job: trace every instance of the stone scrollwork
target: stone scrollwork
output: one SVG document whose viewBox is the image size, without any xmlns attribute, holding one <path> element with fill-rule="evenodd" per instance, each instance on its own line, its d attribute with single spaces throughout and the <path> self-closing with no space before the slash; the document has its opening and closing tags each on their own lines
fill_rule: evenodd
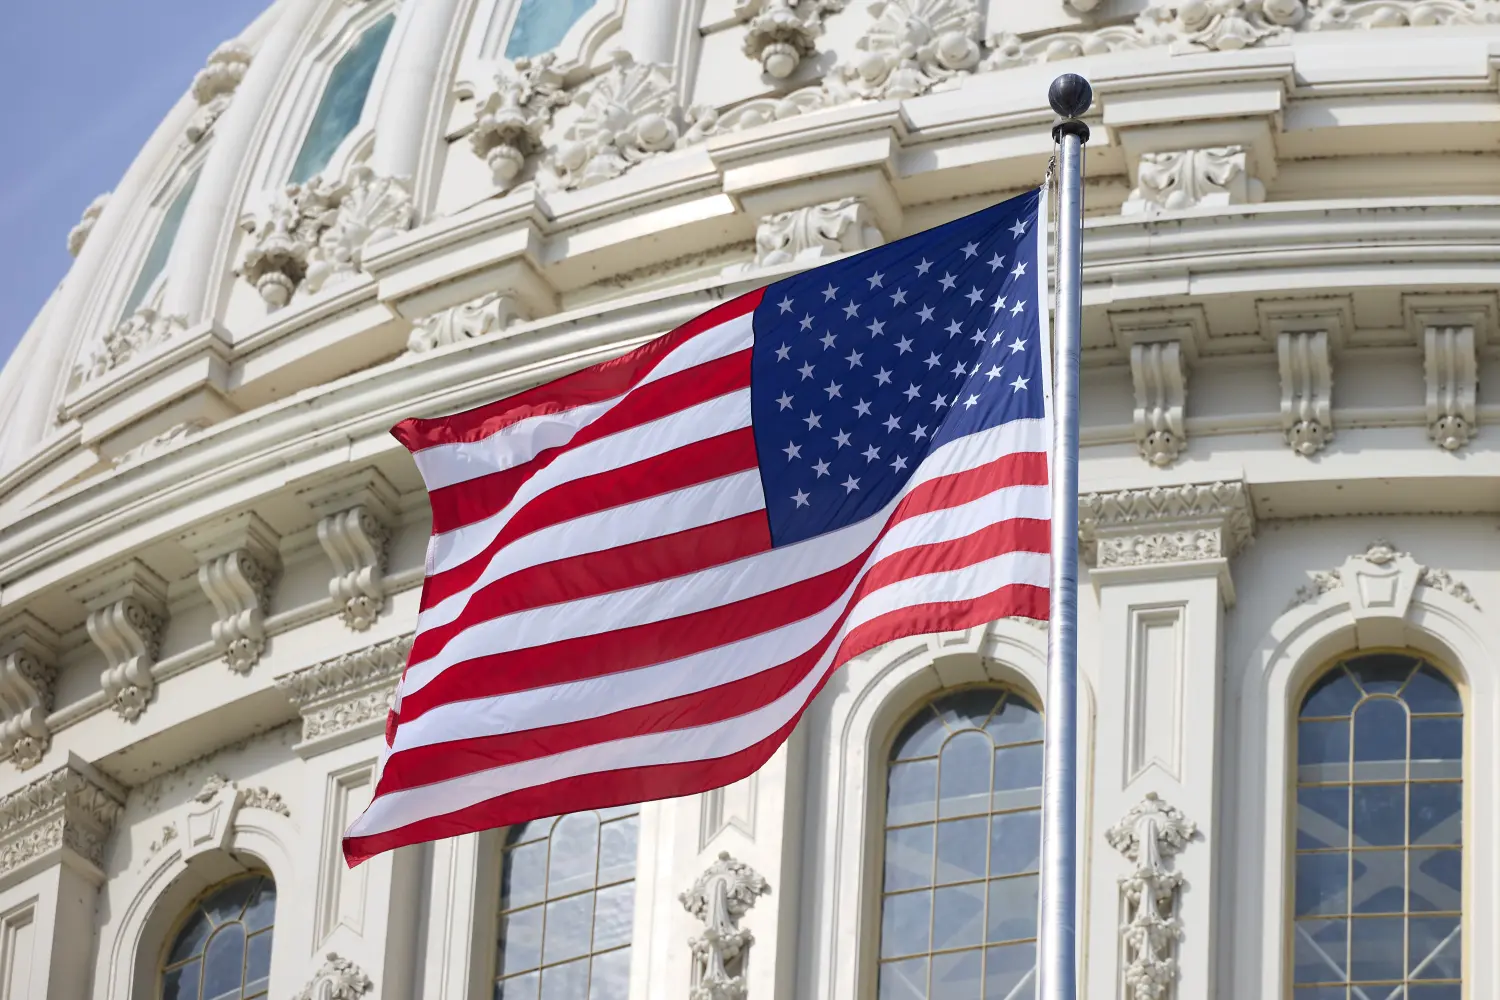
<svg viewBox="0 0 1500 1000">
<path fill-rule="evenodd" d="M 226 109 L 249 67 L 252 58 L 250 50 L 241 43 L 232 41 L 222 44 L 211 53 L 202 69 L 194 76 L 190 91 L 198 107 L 184 132 L 189 145 L 200 141 Z"/>
<path fill-rule="evenodd" d="M 297 993 L 293 1000 L 359 1000 L 374 989 L 374 984 L 366 973 L 355 963 L 330 952 L 325 961 L 304 989 Z"/>
<path fill-rule="evenodd" d="M 1395 587 L 1393 591 L 1424 586 L 1443 592 L 1481 611 L 1479 604 L 1467 585 L 1455 579 L 1449 571 L 1420 564 L 1408 553 L 1398 550 L 1387 540 L 1377 539 L 1370 544 L 1364 553 L 1351 557 L 1341 567 L 1309 573 L 1309 582 L 1297 589 L 1287 610 L 1315 601 L 1327 593 L 1350 586 L 1350 580 L 1360 583 L 1366 578 L 1381 578 L 1395 581 L 1402 577 L 1410 578 L 1407 587 Z M 1362 604 L 1371 604 L 1362 593 L 1358 598 Z M 1387 603 L 1396 603 L 1393 596 Z"/>
<path fill-rule="evenodd" d="M 884 237 L 868 204 L 859 197 L 849 197 L 833 202 L 806 207 L 767 216 L 757 226 L 755 267 L 763 267 L 827 257 L 873 248 L 884 243 Z"/>
<path fill-rule="evenodd" d="M 873 0 L 868 9 L 876 21 L 855 44 L 862 53 L 839 66 L 836 72 L 856 96 L 879 99 L 899 99 L 919 96 L 973 71 L 980 65 L 982 17 L 976 0 Z"/>
<path fill-rule="evenodd" d="M 526 317 L 517 296 L 507 292 L 491 292 L 468 302 L 462 303 L 416 321 L 408 340 L 408 350 L 414 353 L 421 353 L 497 332 Z"/>
<path fill-rule="evenodd" d="M 742 131 L 775 121 L 783 120 L 832 106 L 847 98 L 842 88 L 829 86 L 830 81 L 824 80 L 824 86 L 812 86 L 801 88 L 783 96 L 757 98 L 724 110 L 704 105 L 694 106 L 684 116 L 689 125 L 679 145 L 691 145 L 712 136 Z"/>
<path fill-rule="evenodd" d="M 746 864 L 734 859 L 726 852 L 720 852 L 717 859 L 679 899 L 690 914 L 704 924 L 704 933 L 689 940 L 695 963 L 691 1000 L 744 1000 L 746 993 L 743 958 L 754 937 L 749 930 L 739 927 L 739 921 L 753 906 L 758 897 L 770 891 L 766 880 Z"/>
<path fill-rule="evenodd" d="M 657 65 L 636 62 L 627 52 L 617 51 L 609 68 L 581 87 L 572 99 L 578 110 L 545 160 L 549 185 L 565 190 L 587 187 L 618 177 L 639 162 L 674 148 L 682 134 L 682 111 L 667 72 Z"/>
<path fill-rule="evenodd" d="M 1130 351 L 1130 363 L 1136 402 L 1133 418 L 1137 443 L 1143 457 L 1156 467 L 1167 467 L 1176 460 L 1186 445 L 1184 414 L 1186 390 L 1186 371 L 1180 343 L 1171 341 L 1133 344 Z"/>
<path fill-rule="evenodd" d="M 1244 482 L 1219 482 L 1084 494 L 1079 501 L 1080 542 L 1083 555 L 1099 569 L 1234 557 L 1252 539 L 1254 530 L 1253 510 Z"/>
<path fill-rule="evenodd" d="M 123 793 L 90 770 L 66 765 L 0 798 L 0 879 L 25 866 L 44 861 L 55 852 L 70 851 L 96 869 L 102 868 L 106 844 L 123 810 Z"/>
<path fill-rule="evenodd" d="M 335 214 L 331 222 L 320 234 L 316 244 L 308 254 L 306 284 L 309 291 L 316 292 L 349 278 L 361 270 L 365 249 L 412 227 L 415 217 L 409 184 L 406 179 L 379 176 L 366 164 L 353 167 L 345 181 Z"/>
<path fill-rule="evenodd" d="M 365 631 L 374 623 L 384 605 L 385 597 L 384 576 L 386 551 L 390 538 L 390 530 L 365 507 L 357 506 L 322 518 L 317 525 L 318 540 L 334 564 L 335 573 L 330 582 L 330 595 L 339 604 L 345 625 L 356 631 Z"/>
<path fill-rule="evenodd" d="M 412 637 L 408 635 L 376 644 L 314 665 L 276 679 L 276 686 L 298 707 L 303 719 L 303 740 L 307 742 L 331 738 L 385 719 L 396 682 L 400 676 L 411 648 Z"/>
<path fill-rule="evenodd" d="M 82 385 L 100 378 L 112 371 L 127 365 L 158 347 L 169 342 L 186 329 L 186 322 L 183 316 L 162 313 L 150 306 L 143 304 L 95 343 L 75 364 L 72 375 L 74 385 Z"/>
<path fill-rule="evenodd" d="M 58 641 L 57 634 L 33 616 L 25 612 L 6 625 L 7 640 L 0 648 L 0 712 L 4 713 L 0 727 L 0 753 L 7 754 L 17 769 L 24 771 L 38 764 L 51 744 L 51 731 L 46 720 L 52 710 L 56 675 L 54 656 Z"/>
<path fill-rule="evenodd" d="M 1309 16 L 1305 26 L 1310 30 L 1350 28 L 1420 27 L 1454 25 L 1487 25 L 1500 24 L 1500 11 L 1491 0 L 1343 0 L 1308 0 Z"/>
<path fill-rule="evenodd" d="M 1303 0 L 1187 0 L 1162 6 L 1149 7 L 1141 16 L 1142 22 L 1157 25 L 1167 40 L 1217 51 L 1232 51 L 1253 46 L 1271 38 L 1286 35 L 1305 18 L 1307 10 Z"/>
<path fill-rule="evenodd" d="M 1162 1000 L 1171 994 L 1177 975 L 1175 944 L 1183 933 L 1177 915 L 1178 896 L 1184 883 L 1181 874 L 1168 868 L 1166 862 L 1182 851 L 1196 834 L 1196 825 L 1178 809 L 1165 803 L 1155 792 L 1150 792 L 1104 835 L 1108 843 L 1134 864 L 1134 871 L 1118 880 L 1126 903 L 1122 932 L 1126 967 L 1123 974 L 1126 1000 Z"/>
<path fill-rule="evenodd" d="M 111 194 L 107 193 L 98 196 L 86 207 L 79 222 L 70 231 L 67 238 L 67 248 L 70 255 L 75 258 L 81 253 L 89 236 L 108 203 Z"/>
<path fill-rule="evenodd" d="M 101 686 L 108 702 L 124 720 L 133 721 L 140 717 L 155 690 L 152 668 L 159 653 L 159 642 L 166 619 L 166 582 L 139 560 L 131 560 L 98 581 L 84 585 L 78 596 L 89 609 L 86 625 L 90 638 L 106 658 L 107 666 L 101 673 Z"/>
<path fill-rule="evenodd" d="M 1250 152 L 1243 144 L 1222 147 L 1143 153 L 1138 164 L 1138 183 L 1122 207 L 1122 214 L 1253 203 L 1264 201 L 1264 185 L 1249 174 L 1248 163 Z"/>
<path fill-rule="evenodd" d="M 1478 372 L 1474 330 L 1470 327 L 1427 327 L 1424 338 L 1424 366 L 1426 386 L 1426 413 L 1429 437 L 1444 450 L 1454 451 L 1466 444 L 1474 436 L 1477 421 L 1476 398 Z"/>
<path fill-rule="evenodd" d="M 247 809 L 260 809 L 276 813 L 285 817 L 290 817 L 291 813 L 290 809 L 283 799 L 280 793 L 274 792 L 263 786 L 248 789 L 243 793 L 241 807 Z"/>
<path fill-rule="evenodd" d="M 476 122 L 469 138 L 471 149 L 489 165 L 495 187 L 504 193 L 517 182 L 529 158 L 543 149 L 543 133 L 551 122 L 554 112 L 572 101 L 564 77 L 557 67 L 554 53 L 547 53 L 533 58 L 522 58 L 504 67 L 495 75 L 491 89 L 480 100 L 476 108 Z"/>
<path fill-rule="evenodd" d="M 258 517 L 248 513 L 229 523 L 198 531 L 186 541 L 197 551 L 200 559 L 198 582 L 217 614 L 210 628 L 211 638 L 222 653 L 226 665 L 236 673 L 247 673 L 259 660 L 265 645 L 265 617 L 269 610 L 270 590 L 279 563 L 276 534 Z"/>
<path fill-rule="evenodd" d="M 844 8 L 846 0 L 740 0 L 735 9 L 735 14 L 747 22 L 743 50 L 748 57 L 760 63 L 765 73 L 776 79 L 785 79 L 794 73 L 802 60 L 816 53 L 816 40 L 823 32 L 823 18 Z"/>
<path fill-rule="evenodd" d="M 129 449 L 112 459 L 112 464 L 118 467 L 147 459 L 170 450 L 179 444 L 199 433 L 209 425 L 200 419 L 177 424 Z"/>
<path fill-rule="evenodd" d="M 1280 411 L 1285 438 L 1296 454 L 1309 457 L 1323 449 L 1334 436 L 1331 407 L 1332 371 L 1327 332 L 1283 332 L 1278 335 L 1277 350 L 1281 389 Z"/>
</svg>

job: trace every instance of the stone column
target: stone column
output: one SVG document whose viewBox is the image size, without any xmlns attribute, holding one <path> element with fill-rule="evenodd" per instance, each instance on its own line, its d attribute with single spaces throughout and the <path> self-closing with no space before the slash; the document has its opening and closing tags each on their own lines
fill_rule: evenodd
<svg viewBox="0 0 1500 1000">
<path fill-rule="evenodd" d="M 425 0 L 421 3 L 403 5 L 398 16 L 408 20 L 403 30 L 398 29 L 398 46 L 392 55 L 388 81 L 375 121 L 375 144 L 371 164 L 377 175 L 404 179 L 414 187 L 426 145 L 424 138 L 428 122 L 444 120 L 441 111 L 450 81 L 448 75 L 440 73 L 447 41 L 453 22 L 458 0 Z M 435 140 L 432 149 L 434 153 L 440 143 Z"/>
<path fill-rule="evenodd" d="M 1098 599 L 1098 705 L 1092 811 L 1088 982 L 1090 994 L 1132 1000 L 1186 1000 L 1213 995 L 1217 929 L 1215 869 L 1224 609 L 1235 601 L 1229 561 L 1253 536 L 1253 513 L 1243 481 L 1087 494 L 1080 502 L 1080 541 Z"/>
<path fill-rule="evenodd" d="M 631 54 L 637 63 L 670 66 L 675 62 L 677 30 L 683 16 L 681 5 L 671 0 L 627 0 L 620 36 L 619 48 Z"/>
</svg>

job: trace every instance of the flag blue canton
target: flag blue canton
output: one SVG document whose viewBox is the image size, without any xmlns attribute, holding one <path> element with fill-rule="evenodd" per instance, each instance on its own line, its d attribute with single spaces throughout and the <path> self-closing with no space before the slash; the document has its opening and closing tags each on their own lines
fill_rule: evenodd
<svg viewBox="0 0 1500 1000">
<path fill-rule="evenodd" d="M 879 512 L 900 492 L 927 454 L 948 441 L 1019 418 L 1040 418 L 1044 412 L 1040 287 L 1037 276 L 1039 192 L 1032 192 L 952 222 L 768 285 L 753 318 L 752 420 L 773 545 L 786 545 L 842 527 Z"/>
</svg>

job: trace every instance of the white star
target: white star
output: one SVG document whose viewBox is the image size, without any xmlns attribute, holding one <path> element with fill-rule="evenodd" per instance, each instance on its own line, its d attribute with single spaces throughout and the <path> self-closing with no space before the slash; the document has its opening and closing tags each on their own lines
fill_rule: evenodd
<svg viewBox="0 0 1500 1000">
<path fill-rule="evenodd" d="M 991 380 L 1003 376 L 999 366 L 995 364 L 989 371 L 985 373 L 987 378 Z"/>
<path fill-rule="evenodd" d="M 1006 346 L 1009 346 L 1013 354 L 1023 350 L 1027 347 L 1025 343 L 1018 335 L 1016 340 Z"/>
<path fill-rule="evenodd" d="M 851 354 L 844 359 L 848 362 L 851 368 L 862 366 L 862 353 L 855 351 L 851 351 Z"/>
<path fill-rule="evenodd" d="M 956 283 L 956 279 L 950 274 L 945 273 L 944 277 L 940 279 L 940 284 L 943 286 L 944 290 L 952 291 Z"/>
<path fill-rule="evenodd" d="M 976 360 L 969 374 L 972 376 L 978 374 L 982 366 L 981 362 Z"/>
<path fill-rule="evenodd" d="M 899 353 L 902 354 L 906 353 L 910 351 L 912 342 L 907 338 L 904 337 L 895 343 Z"/>
<path fill-rule="evenodd" d="M 859 481 L 851 475 L 841 484 L 846 490 L 846 495 L 851 493 L 859 488 Z"/>
<path fill-rule="evenodd" d="M 986 338 L 986 336 L 983 329 L 979 329 L 971 339 L 971 341 L 977 344 L 983 344 Z"/>
<path fill-rule="evenodd" d="M 861 398 L 854 408 L 858 416 L 867 416 L 871 414 L 871 405 Z"/>
<path fill-rule="evenodd" d="M 851 300 L 844 309 L 847 318 L 852 319 L 858 315 L 858 305 Z"/>
<path fill-rule="evenodd" d="M 867 279 L 870 289 L 872 290 L 877 287 L 882 287 L 883 278 L 884 276 L 882 272 L 876 272 Z"/>
<path fill-rule="evenodd" d="M 942 361 L 934 351 L 924 362 L 930 369 L 935 367 Z"/>
<path fill-rule="evenodd" d="M 820 421 L 821 420 L 820 415 L 813 412 L 810 412 L 808 417 L 802 419 L 808 426 L 809 430 L 816 428 L 821 426 Z"/>
<path fill-rule="evenodd" d="M 924 323 L 932 320 L 934 311 L 933 308 L 928 305 L 924 304 L 923 308 L 917 311 L 922 322 Z"/>
<path fill-rule="evenodd" d="M 903 289 L 899 289 L 892 295 L 893 305 L 903 305 L 906 301 L 906 293 Z"/>
<path fill-rule="evenodd" d="M 882 385 L 886 385 L 890 383 L 891 372 L 882 368 L 874 376 L 878 384 Z"/>
<path fill-rule="evenodd" d="M 945 396 L 940 394 L 933 400 L 931 404 L 935 410 L 943 408 L 949 405 L 948 401 Z"/>
<path fill-rule="evenodd" d="M 879 459 L 879 450 L 872 444 L 862 454 L 866 457 L 867 461 L 873 461 Z"/>
<path fill-rule="evenodd" d="M 1029 379 L 1017 376 L 1019 377 L 1014 382 L 1010 383 L 1014 391 L 1018 391 L 1027 388 Z"/>
<path fill-rule="evenodd" d="M 919 424 L 911 433 L 916 440 L 921 440 L 929 435 L 925 426 Z"/>
<path fill-rule="evenodd" d="M 1018 301 L 1011 309 L 1010 311 L 1012 315 L 1019 315 L 1023 310 L 1025 305 L 1025 301 Z"/>
<path fill-rule="evenodd" d="M 844 447 L 850 445 L 850 436 L 848 432 L 841 430 L 834 438 L 838 448 Z"/>
<path fill-rule="evenodd" d="M 974 257 L 977 253 L 978 250 L 976 242 L 971 242 L 962 247 L 961 250 L 967 259 Z"/>
<path fill-rule="evenodd" d="M 826 332 L 824 337 L 820 339 L 822 343 L 826 349 L 830 349 L 835 345 L 836 337 L 830 332 Z"/>
<path fill-rule="evenodd" d="M 900 428 L 900 422 L 893 414 L 883 424 L 888 431 L 894 431 Z"/>
<path fill-rule="evenodd" d="M 992 309 L 997 312 L 1007 307 L 1007 301 L 1005 296 L 1001 295 L 995 301 L 992 305 Z"/>
<path fill-rule="evenodd" d="M 792 301 L 789 297 L 785 297 L 778 305 L 782 314 L 790 312 L 794 303 Z"/>
<path fill-rule="evenodd" d="M 841 384 L 836 383 L 831 381 L 829 385 L 824 390 L 828 395 L 829 399 L 841 396 Z"/>
<path fill-rule="evenodd" d="M 800 457 L 800 446 L 794 443 L 789 443 L 786 449 L 782 449 L 787 455 L 789 461 Z"/>
<path fill-rule="evenodd" d="M 930 267 L 933 265 L 924 257 L 920 263 L 915 267 L 919 276 L 925 276 Z"/>
<path fill-rule="evenodd" d="M 898 455 L 895 460 L 891 463 L 894 470 L 898 472 L 904 470 L 907 465 L 906 459 L 902 456 Z"/>
<path fill-rule="evenodd" d="M 828 474 L 829 470 L 829 464 L 826 460 L 821 460 L 813 465 L 814 474 L 819 478 Z"/>
<path fill-rule="evenodd" d="M 1023 261 L 1018 261 L 1014 269 L 1010 272 L 1013 277 L 1019 277 L 1025 274 L 1026 268 L 1026 263 Z"/>
<path fill-rule="evenodd" d="M 1025 223 L 1018 219 L 1016 223 L 1010 229 L 1013 235 L 1018 238 L 1025 233 L 1026 229 Z"/>
<path fill-rule="evenodd" d="M 876 319 L 869 324 L 867 328 L 871 331 L 872 336 L 879 336 L 883 334 L 885 325 L 883 321 Z"/>
<path fill-rule="evenodd" d="M 996 252 L 988 263 L 993 272 L 1004 266 L 1004 258 Z"/>
<path fill-rule="evenodd" d="M 918 386 L 913 384 L 902 394 L 906 395 L 909 400 L 915 400 L 920 394 L 920 390 Z"/>
<path fill-rule="evenodd" d="M 790 498 L 794 500 L 797 507 L 809 506 L 809 494 L 804 491 L 800 490 Z"/>
<path fill-rule="evenodd" d="M 810 363 L 806 362 L 798 370 L 804 380 L 811 378 L 814 373 L 814 368 Z"/>
<path fill-rule="evenodd" d="M 956 377 L 963 377 L 967 372 L 965 365 L 960 361 L 955 366 L 952 372 Z"/>
<path fill-rule="evenodd" d="M 800 324 L 800 328 L 805 331 L 810 329 L 813 324 L 813 318 L 811 314 L 806 314 L 799 322 Z"/>
<path fill-rule="evenodd" d="M 775 352 L 778 361 L 788 360 L 790 351 L 789 347 L 783 343 Z"/>
<path fill-rule="evenodd" d="M 779 405 L 780 410 L 785 410 L 791 407 L 793 400 L 792 396 L 784 391 L 782 395 L 776 399 Z"/>
<path fill-rule="evenodd" d="M 966 298 L 970 301 L 971 305 L 977 304 L 982 299 L 983 293 L 976 287 L 971 287 L 971 292 L 966 295 Z"/>
<path fill-rule="evenodd" d="M 979 402 L 979 398 L 977 394 L 971 394 L 964 402 L 964 406 L 967 408 L 971 408 Z"/>
<path fill-rule="evenodd" d="M 957 320 L 955 320 L 950 322 L 946 330 L 950 336 L 955 336 L 961 333 L 961 326 Z"/>
<path fill-rule="evenodd" d="M 999 345 L 1003 340 L 1003 331 L 997 331 L 996 333 L 990 342 L 991 346 Z"/>
<path fill-rule="evenodd" d="M 832 301 L 835 297 L 839 289 L 830 283 L 823 293 L 826 301 Z"/>
</svg>

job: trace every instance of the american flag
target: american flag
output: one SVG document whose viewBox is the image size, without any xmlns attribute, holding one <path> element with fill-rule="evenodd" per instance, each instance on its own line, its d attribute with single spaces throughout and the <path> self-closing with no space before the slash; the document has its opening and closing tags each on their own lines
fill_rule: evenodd
<svg viewBox="0 0 1500 1000">
<path fill-rule="evenodd" d="M 452 416 L 402 421 L 392 432 L 413 454 L 430 494 L 433 530 L 415 638 L 387 730 L 387 745 L 373 801 L 345 834 L 349 864 L 400 846 L 569 812 L 702 792 L 747 777 L 773 754 L 834 670 L 855 655 L 902 636 L 966 628 L 1007 616 L 1046 618 L 1049 575 L 1043 229 L 1036 191 L 928 231 L 800 273 L 734 299 L 629 353 L 503 400 Z"/>
</svg>

